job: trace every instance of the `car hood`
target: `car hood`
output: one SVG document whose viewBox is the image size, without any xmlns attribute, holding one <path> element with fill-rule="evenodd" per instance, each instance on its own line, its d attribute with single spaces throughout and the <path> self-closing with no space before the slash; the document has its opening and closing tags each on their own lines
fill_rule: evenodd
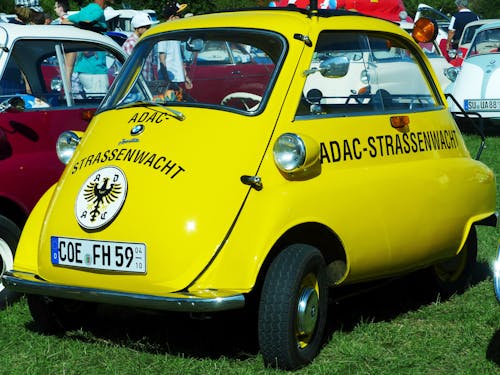
<svg viewBox="0 0 500 375">
<path fill-rule="evenodd" d="M 244 203 L 250 187 L 241 182 L 241 176 L 256 174 L 273 128 L 259 124 L 274 124 L 272 118 L 257 122 L 255 116 L 246 116 L 224 111 L 182 107 L 186 119 L 182 121 L 169 115 L 167 110 L 157 107 L 138 107 L 104 112 L 96 116 L 60 180 L 50 204 L 41 235 L 39 250 L 39 275 L 47 280 L 98 288 L 104 286 L 118 290 L 141 292 L 145 290 L 160 294 L 182 290 L 195 280 L 219 253 Z M 144 244 L 147 252 L 147 273 L 140 275 L 114 277 L 114 273 L 54 266 L 50 260 L 50 240 L 59 237 Z M 113 176 L 105 184 L 104 177 L 109 172 L 120 177 L 115 190 L 102 199 L 103 205 L 96 207 L 96 188 L 112 188 Z"/>
</svg>

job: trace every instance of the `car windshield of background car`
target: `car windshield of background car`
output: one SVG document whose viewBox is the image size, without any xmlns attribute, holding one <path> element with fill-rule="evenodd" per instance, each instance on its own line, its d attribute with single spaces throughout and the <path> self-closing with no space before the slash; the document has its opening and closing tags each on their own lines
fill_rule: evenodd
<svg viewBox="0 0 500 375">
<path fill-rule="evenodd" d="M 494 53 L 500 52 L 500 28 L 492 28 L 490 29 L 486 29 L 478 32 L 469 51 L 469 56 L 485 54 Z"/>
</svg>

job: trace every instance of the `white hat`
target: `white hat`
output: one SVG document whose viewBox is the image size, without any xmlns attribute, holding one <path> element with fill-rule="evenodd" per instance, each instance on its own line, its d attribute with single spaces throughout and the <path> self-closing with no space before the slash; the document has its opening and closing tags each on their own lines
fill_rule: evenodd
<svg viewBox="0 0 500 375">
<path fill-rule="evenodd" d="M 107 21 L 119 16 L 120 14 L 120 12 L 116 10 L 109 6 L 108 6 L 104 9 L 104 14 L 106 22 Z"/>
<path fill-rule="evenodd" d="M 150 16 L 150 15 L 144 12 L 140 12 L 134 16 L 131 21 L 131 24 L 134 29 L 145 26 L 149 26 L 158 23 L 158 22 L 153 21 Z"/>
</svg>

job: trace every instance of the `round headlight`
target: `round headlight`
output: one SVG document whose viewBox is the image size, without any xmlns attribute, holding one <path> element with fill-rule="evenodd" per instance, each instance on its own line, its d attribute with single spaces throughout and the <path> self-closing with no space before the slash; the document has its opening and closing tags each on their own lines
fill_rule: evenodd
<svg viewBox="0 0 500 375">
<path fill-rule="evenodd" d="M 303 166 L 306 159 L 306 149 L 305 144 L 301 138 L 301 137 L 296 134 L 290 133 L 285 133 L 280 136 L 276 142 L 273 149 L 274 159 L 277 166 L 281 171 L 289 173 Z"/>
<path fill-rule="evenodd" d="M 62 163 L 66 165 L 74 154 L 74 152 L 80 141 L 80 137 L 75 133 L 71 131 L 64 131 L 58 138 L 56 145 L 56 149 L 57 155 L 59 159 Z"/>
<path fill-rule="evenodd" d="M 444 70 L 444 72 L 445 76 L 452 82 L 454 82 L 456 80 L 457 76 L 459 73 L 460 69 L 456 67 L 450 67 Z"/>
</svg>

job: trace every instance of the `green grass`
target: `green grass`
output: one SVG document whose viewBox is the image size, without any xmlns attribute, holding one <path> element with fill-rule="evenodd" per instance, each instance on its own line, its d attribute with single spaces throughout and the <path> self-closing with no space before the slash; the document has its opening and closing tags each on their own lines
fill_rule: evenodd
<svg viewBox="0 0 500 375">
<path fill-rule="evenodd" d="M 296 373 L 305 374 L 500 374 L 500 306 L 494 296 L 491 274 L 491 263 L 495 255 L 500 232 L 498 228 L 478 227 L 479 252 L 473 287 L 461 295 L 457 295 L 443 302 L 423 289 L 421 277 L 411 276 L 389 284 L 379 289 L 331 305 L 327 342 L 319 355 L 311 365 Z M 113 309 L 102 309 L 98 315 L 99 319 L 84 330 L 70 332 L 63 336 L 45 336 L 38 333 L 33 325 L 25 299 L 0 312 L 0 374 L 241 374 L 264 374 L 281 372 L 264 368 L 256 343 L 254 326 L 241 314 L 223 314 L 212 320 L 192 320 L 176 314 L 150 315 Z M 481 159 L 498 173 L 500 169 L 500 138 L 489 138 Z M 476 153 L 478 142 L 477 137 L 467 136 L 466 141 L 472 154 Z"/>
</svg>

